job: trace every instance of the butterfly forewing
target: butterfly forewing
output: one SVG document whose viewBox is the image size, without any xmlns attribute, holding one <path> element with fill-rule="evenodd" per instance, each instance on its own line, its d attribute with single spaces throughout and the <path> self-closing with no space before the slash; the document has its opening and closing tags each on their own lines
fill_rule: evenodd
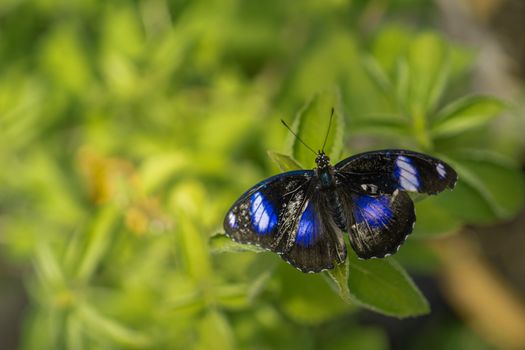
<svg viewBox="0 0 525 350">
<path fill-rule="evenodd" d="M 247 191 L 235 202 L 226 215 L 224 222 L 224 227 L 227 235 L 235 241 L 240 243 L 253 244 L 272 251 L 278 252 L 287 244 L 285 235 L 289 232 L 300 214 L 306 200 L 306 194 L 314 171 L 304 170 L 283 173 L 264 180 Z"/>
<path fill-rule="evenodd" d="M 433 194 L 440 192 L 448 188 L 453 188 L 457 180 L 457 174 L 448 164 L 436 158 L 416 152 L 404 150 L 385 150 L 383 151 L 374 151 L 360 154 L 347 158 L 336 165 L 335 170 L 339 180 L 351 186 L 353 191 L 361 193 L 387 193 L 391 194 L 396 190 Z"/>
</svg>

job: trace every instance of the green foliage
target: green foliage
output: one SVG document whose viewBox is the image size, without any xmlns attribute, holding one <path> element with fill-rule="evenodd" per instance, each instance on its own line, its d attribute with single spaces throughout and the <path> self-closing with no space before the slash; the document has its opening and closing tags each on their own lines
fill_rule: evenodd
<svg viewBox="0 0 525 350">
<path fill-rule="evenodd" d="M 293 170 L 298 170 L 302 169 L 302 167 L 293 157 L 277 152 L 272 151 L 268 151 L 268 155 L 273 162 L 279 166 L 279 167 L 283 172 Z"/>
<path fill-rule="evenodd" d="M 325 137 L 327 136 L 327 142 L 324 148 L 327 155 L 334 159 L 338 159 L 342 148 L 343 136 L 343 118 L 341 108 L 340 94 L 337 90 L 316 94 L 305 106 L 298 114 L 293 124 L 292 129 L 308 145 L 314 145 L 314 150 L 320 150 L 323 145 Z M 310 151 L 290 133 L 291 145 L 291 152 L 298 163 L 308 167 L 315 167 L 315 158 Z M 334 113 L 332 119 L 332 124 L 329 131 L 329 126 L 330 116 L 332 108 L 334 108 Z M 282 157 L 274 160 L 280 161 Z M 324 113 L 325 117 L 321 117 Z"/>
<path fill-rule="evenodd" d="M 452 217 L 469 223 L 492 222 L 512 216 L 523 204 L 525 189 L 521 172 L 514 161 L 490 148 L 489 142 L 485 142 L 473 155 L 472 144 L 465 143 L 461 138 L 467 131 L 476 130 L 479 134 L 478 139 L 487 134 L 479 130 L 488 129 L 489 122 L 504 111 L 505 107 L 504 103 L 492 97 L 478 96 L 471 96 L 441 103 L 444 107 L 436 108 L 442 99 L 447 83 L 455 78 L 451 73 L 460 74 L 455 67 L 462 67 L 461 56 L 453 46 L 444 43 L 437 34 L 425 33 L 417 36 L 410 41 L 401 40 L 407 53 L 401 51 L 396 63 L 382 62 L 380 57 L 368 56 L 365 66 L 369 76 L 379 86 L 384 87 L 378 91 L 389 96 L 397 96 L 394 102 L 384 111 L 382 118 L 372 117 L 367 120 L 357 120 L 354 132 L 380 132 L 403 137 L 404 141 L 400 146 L 407 146 L 435 154 L 453 165 L 458 172 L 460 181 L 454 193 L 445 193 L 435 200 L 432 211 L 443 219 L 445 215 L 451 217 L 436 224 L 442 226 L 442 232 L 446 233 L 458 226 Z M 392 35 L 405 37 L 410 34 L 396 30 L 392 33 L 388 29 L 383 35 L 388 37 Z M 383 52 L 386 40 L 380 36 L 377 42 L 377 52 Z"/>
<path fill-rule="evenodd" d="M 487 122 L 496 117 L 504 110 L 504 104 L 499 100 L 489 97 L 469 97 L 457 101 L 446 106 L 443 111 L 439 112 L 434 121 L 431 130 L 433 136 L 437 138 L 441 137 L 445 137 L 457 134 L 470 129 L 485 125 Z"/>
<path fill-rule="evenodd" d="M 313 166 L 314 157 L 280 125 L 279 118 L 289 121 L 302 138 L 316 150 L 322 146 L 332 106 L 335 110 L 334 120 L 325 149 L 334 162 L 354 153 L 380 147 L 409 147 L 441 156 L 457 169 L 461 179 L 455 191 L 418 202 L 416 231 L 399 253 L 399 261 L 413 270 L 430 272 L 436 264 L 421 242 L 456 231 L 465 223 L 491 223 L 512 217 L 523 205 L 525 186 L 510 143 L 501 149 L 497 141 L 508 130 L 491 127 L 506 105 L 491 97 L 461 97 L 468 91 L 456 82 L 465 78 L 471 54 L 429 31 L 423 33 L 385 20 L 363 34 L 370 2 L 296 2 L 154 1 L 109 3 L 97 0 L 69 1 L 9 1 L 0 3 L 1 40 L 0 115 L 0 211 L 1 249 L 6 259 L 22 268 L 30 300 L 21 336 L 23 349 L 142 349 L 239 348 L 276 349 L 351 348 L 384 349 L 389 346 L 381 330 L 362 326 L 353 317 L 363 306 L 398 318 L 426 313 L 429 307 L 402 267 L 392 259 L 360 261 L 353 257 L 328 274 L 304 275 L 285 264 L 274 254 L 237 244 L 219 234 L 225 211 L 246 188 L 277 171 Z M 392 4 L 391 11 L 430 11 L 412 1 Z"/>
<path fill-rule="evenodd" d="M 353 308 L 335 295 L 334 290 L 330 288 L 321 274 L 310 275 L 299 272 L 292 267 L 285 264 L 278 270 L 278 275 L 281 280 L 281 292 L 278 296 L 284 312 L 292 319 L 298 322 L 306 324 L 318 324 L 345 314 L 352 310 Z"/>
<path fill-rule="evenodd" d="M 439 197 L 431 197 L 417 203 L 417 222 L 413 234 L 414 237 L 427 237 L 437 236 L 449 233 L 457 232 L 461 226 L 461 222 L 450 210 L 446 210 L 444 206 L 440 205 Z"/>
<path fill-rule="evenodd" d="M 334 270 L 326 272 L 337 288 L 342 300 L 351 305 L 355 305 L 367 308 L 373 311 L 400 318 L 424 314 L 430 312 L 428 303 L 406 272 L 396 261 L 391 258 L 380 260 L 372 260 L 366 261 L 358 259 L 351 251 L 346 262 L 337 266 Z"/>
<path fill-rule="evenodd" d="M 406 272 L 391 258 L 380 260 L 361 261 L 351 255 L 349 258 L 349 267 L 350 273 L 348 279 L 348 284 L 350 292 L 357 304 L 387 315 L 402 317 L 421 315 L 429 312 L 429 306 L 426 300 L 414 284 Z"/>
</svg>

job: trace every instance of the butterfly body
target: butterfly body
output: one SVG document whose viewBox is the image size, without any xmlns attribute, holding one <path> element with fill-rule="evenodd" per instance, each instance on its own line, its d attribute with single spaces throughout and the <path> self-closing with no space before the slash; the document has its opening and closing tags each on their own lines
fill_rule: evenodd
<svg viewBox="0 0 525 350">
<path fill-rule="evenodd" d="M 315 170 L 298 170 L 283 173 L 264 180 L 247 191 L 236 201 L 226 215 L 224 226 L 226 234 L 236 242 L 254 244 L 277 253 L 285 260 L 303 272 L 317 272 L 332 268 L 346 259 L 347 253 L 343 233 L 348 231 L 351 245 L 359 258 L 385 257 L 396 252 L 412 230 L 415 220 L 414 205 L 406 192 L 416 192 L 434 194 L 453 187 L 457 179 L 456 173 L 449 165 L 438 159 L 420 153 L 404 150 L 386 150 L 363 153 L 346 159 L 333 166 L 328 156 L 321 151 L 317 153 Z"/>
</svg>

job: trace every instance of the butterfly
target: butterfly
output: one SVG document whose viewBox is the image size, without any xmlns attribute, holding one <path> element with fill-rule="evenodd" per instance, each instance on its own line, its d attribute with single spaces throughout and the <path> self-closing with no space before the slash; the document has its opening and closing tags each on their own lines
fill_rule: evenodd
<svg viewBox="0 0 525 350">
<path fill-rule="evenodd" d="M 224 223 L 225 233 L 235 242 L 255 245 L 279 254 L 286 261 L 301 271 L 314 273 L 330 269 L 345 261 L 347 253 L 343 233 L 348 232 L 351 246 L 359 258 L 365 259 L 386 257 L 397 252 L 413 229 L 416 219 L 413 201 L 407 192 L 436 194 L 448 188 L 453 189 L 457 181 L 457 174 L 453 168 L 443 161 L 428 155 L 408 150 L 396 149 L 386 149 L 358 154 L 345 159 L 333 166 L 323 150 L 316 152 L 316 168 L 312 170 L 298 170 L 286 172 L 268 178 L 249 189 L 234 203 L 225 216 Z"/>
</svg>

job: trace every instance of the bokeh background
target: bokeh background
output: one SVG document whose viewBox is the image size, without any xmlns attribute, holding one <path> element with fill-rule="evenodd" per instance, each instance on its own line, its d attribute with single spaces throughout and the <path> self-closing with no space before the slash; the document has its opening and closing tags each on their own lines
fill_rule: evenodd
<svg viewBox="0 0 525 350">
<path fill-rule="evenodd" d="M 159 0 L 125 1 L 81 0 L 1 0 L 0 13 L 0 348 L 14 349 L 525 349 L 525 231 L 523 168 L 525 144 L 524 98 L 525 44 L 521 37 L 525 21 L 525 4 L 519 0 L 335 0 L 323 1 Z M 339 158 L 369 149 L 403 147 L 439 155 L 455 166 L 461 178 L 455 191 L 417 202 L 418 223 L 414 234 L 389 263 L 408 273 L 424 295 L 373 299 L 376 290 L 393 288 L 388 273 L 378 268 L 357 281 L 351 265 L 348 282 L 351 292 L 365 291 L 353 304 L 342 299 L 327 274 L 303 275 L 272 254 L 252 252 L 221 237 L 223 216 L 231 204 L 247 187 L 279 171 L 283 154 L 292 155 L 306 167 L 311 167 L 314 159 L 303 149 L 295 147 L 279 119 L 298 124 L 302 136 L 315 147 L 329 115 L 307 103 L 324 91 L 336 91 L 340 141 Z"/>
</svg>

